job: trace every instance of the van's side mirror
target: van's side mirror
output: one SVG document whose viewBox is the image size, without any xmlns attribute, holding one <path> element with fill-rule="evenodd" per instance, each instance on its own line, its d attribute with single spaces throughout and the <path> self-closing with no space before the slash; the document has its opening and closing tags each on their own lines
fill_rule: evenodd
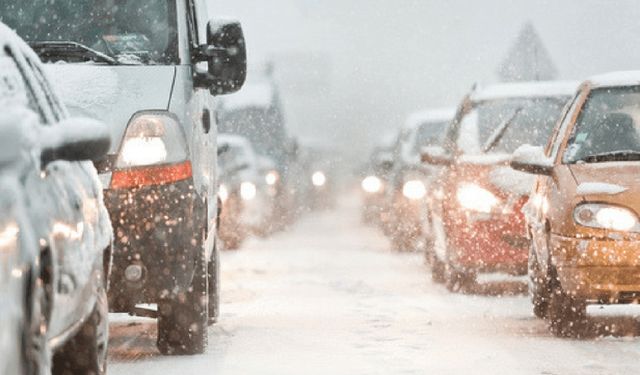
<svg viewBox="0 0 640 375">
<path fill-rule="evenodd" d="M 103 123 L 92 119 L 84 118 L 74 118 L 72 119 L 64 120 L 57 125 L 44 128 L 41 134 L 41 164 L 43 168 L 52 162 L 57 160 L 74 161 L 83 161 L 88 160 L 97 161 L 101 159 L 108 153 L 111 143 L 111 138 L 108 127 Z"/>
<path fill-rule="evenodd" d="M 428 164 L 440 166 L 448 166 L 453 164 L 453 158 L 449 155 L 446 152 L 441 146 L 429 146 L 421 149 L 421 161 Z"/>
<path fill-rule="evenodd" d="M 207 24 L 207 44 L 199 48 L 194 58 L 195 62 L 208 62 L 208 73 L 196 73 L 196 85 L 200 87 L 209 88 L 213 95 L 223 95 L 237 92 L 245 83 L 247 71 L 247 55 L 243 29 L 239 21 L 233 20 L 213 19 Z"/>
<path fill-rule="evenodd" d="M 552 175 L 553 169 L 553 161 L 545 155 L 543 148 L 538 146 L 524 145 L 515 150 L 510 163 L 512 169 L 531 174 L 548 176 Z"/>
</svg>

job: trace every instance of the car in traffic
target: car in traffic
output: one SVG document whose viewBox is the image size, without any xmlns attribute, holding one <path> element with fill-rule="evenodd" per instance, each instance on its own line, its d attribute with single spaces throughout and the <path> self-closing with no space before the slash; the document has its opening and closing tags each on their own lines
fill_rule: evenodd
<svg viewBox="0 0 640 375">
<path fill-rule="evenodd" d="M 222 206 L 218 235 L 227 250 L 237 250 L 248 235 L 253 234 L 259 235 L 268 233 L 274 212 L 276 193 L 273 187 L 278 181 L 279 177 L 270 163 L 262 162 L 247 139 L 240 136 L 221 133 L 218 137 L 218 147 L 220 151 L 218 158 L 220 174 L 220 185 L 218 193 Z"/>
<path fill-rule="evenodd" d="M 0 328 L 0 374 L 85 373 L 104 374 L 106 370 L 108 339 L 108 313 L 107 290 L 111 261 L 112 230 L 109 216 L 103 201 L 102 189 L 96 170 L 90 161 L 100 159 L 107 153 L 111 142 L 108 126 L 100 122 L 84 118 L 71 118 L 50 83 L 37 55 L 9 28 L 0 22 L 0 191 Z"/>
<path fill-rule="evenodd" d="M 111 216 L 115 235 L 113 268 L 109 297 L 111 310 L 158 318 L 157 346 L 163 354 L 186 354 L 203 353 L 207 344 L 207 326 L 218 316 L 218 258 L 214 247 L 217 217 L 216 148 L 216 127 L 215 96 L 234 92 L 242 88 L 246 75 L 246 51 L 242 28 L 239 22 L 232 20 L 209 19 L 205 0 L 149 0 L 142 3 L 132 0 L 105 1 L 37 0 L 27 2 L 4 0 L 0 3 L 0 17 L 26 39 L 47 65 L 47 69 L 71 111 L 101 119 L 109 124 L 113 143 L 106 157 L 95 163 L 104 186 L 104 197 Z M 137 304 L 157 304 L 157 309 L 141 308 Z"/>
<path fill-rule="evenodd" d="M 361 173 L 363 176 L 360 183 L 362 191 L 362 197 L 363 201 L 362 208 L 362 219 L 365 224 L 381 225 L 383 212 L 385 206 L 385 194 L 390 185 L 391 175 L 393 167 L 393 154 L 391 150 L 384 147 L 376 147 L 372 153 L 364 169 Z"/>
<path fill-rule="evenodd" d="M 430 215 L 427 201 L 433 170 L 421 163 L 421 150 L 426 147 L 440 145 L 444 136 L 444 132 L 455 113 L 455 109 L 444 108 L 420 111 L 410 115 L 405 125 L 401 130 L 395 146 L 393 167 L 389 190 L 386 194 L 390 202 L 389 223 L 390 236 L 394 249 L 401 251 L 414 250 L 418 242 L 425 239 L 430 241 Z"/>
<path fill-rule="evenodd" d="M 532 299 L 535 315 L 548 318 L 552 332 L 559 336 L 583 336 L 588 322 L 586 308 L 588 304 L 627 304 L 640 302 L 640 191 L 638 180 L 640 163 L 640 72 L 620 72 L 594 77 L 583 83 L 546 147 L 525 145 L 514 154 L 511 164 L 517 170 L 538 175 L 527 209 L 527 231 L 532 240 L 529 256 L 529 273 Z"/>
<path fill-rule="evenodd" d="M 431 207 L 433 242 L 426 255 L 435 281 L 443 281 L 450 291 L 470 291 L 475 284 L 478 273 L 506 273 L 514 275 L 526 275 L 529 243 L 526 237 L 524 218 L 521 209 L 527 201 L 533 182 L 532 176 L 509 169 L 509 161 L 513 152 L 523 143 L 545 144 L 571 95 L 577 90 L 578 82 L 526 82 L 498 84 L 475 89 L 462 101 L 455 118 L 447 129 L 443 145 L 426 147 L 421 157 L 429 164 L 442 166 L 437 178 L 436 189 L 432 194 Z"/>
</svg>

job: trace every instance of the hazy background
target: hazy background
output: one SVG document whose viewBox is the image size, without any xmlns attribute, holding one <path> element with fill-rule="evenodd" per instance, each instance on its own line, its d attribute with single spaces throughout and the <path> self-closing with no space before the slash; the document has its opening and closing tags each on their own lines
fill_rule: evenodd
<svg viewBox="0 0 640 375">
<path fill-rule="evenodd" d="M 283 0 L 209 0 L 211 14 L 236 17 L 243 22 L 251 61 L 270 59 L 276 62 L 276 75 L 284 95 L 289 131 L 304 141 L 330 146 L 350 158 L 362 157 L 371 146 L 402 124 L 407 114 L 417 109 L 455 105 L 474 82 L 485 83 L 495 81 L 498 66 L 525 23 L 530 20 L 537 30 L 563 79 L 579 79 L 605 71 L 640 69 L 640 1 L 635 0 Z"/>
</svg>

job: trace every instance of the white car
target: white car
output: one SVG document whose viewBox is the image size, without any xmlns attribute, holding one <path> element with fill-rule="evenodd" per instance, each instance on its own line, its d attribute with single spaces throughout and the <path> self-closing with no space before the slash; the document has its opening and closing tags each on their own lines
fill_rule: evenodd
<svg viewBox="0 0 640 375">
<path fill-rule="evenodd" d="M 94 120 L 69 117 L 65 108 L 49 84 L 39 58 L 16 34 L 0 22 L 0 105 L 0 374 L 45 374 L 51 366 L 54 374 L 83 373 L 104 374 L 106 370 L 108 335 L 107 279 L 111 264 L 112 229 L 108 213 L 103 201 L 102 188 L 95 168 L 90 161 L 102 158 L 108 151 L 111 141 L 107 126 Z"/>
</svg>

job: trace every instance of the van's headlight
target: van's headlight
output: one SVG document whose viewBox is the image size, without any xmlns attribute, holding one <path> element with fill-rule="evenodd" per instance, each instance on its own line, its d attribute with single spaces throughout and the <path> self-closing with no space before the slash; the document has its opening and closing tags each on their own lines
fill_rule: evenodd
<svg viewBox="0 0 640 375">
<path fill-rule="evenodd" d="M 465 209 L 482 213 L 491 213 L 496 206 L 500 203 L 500 200 L 490 191 L 475 184 L 464 184 L 459 187 L 457 191 L 457 199 L 460 205 Z"/>
<path fill-rule="evenodd" d="M 427 192 L 425 184 L 421 181 L 417 180 L 412 180 L 406 182 L 403 186 L 403 195 L 407 198 L 413 200 L 419 200 L 425 197 Z"/>
<path fill-rule="evenodd" d="M 583 226 L 620 231 L 627 231 L 640 232 L 640 224 L 637 215 L 629 209 L 622 207 L 604 204 L 587 203 L 577 206 L 574 211 L 574 220 L 579 224 Z"/>
<path fill-rule="evenodd" d="M 361 184 L 363 190 L 368 193 L 375 194 L 373 193 L 378 193 L 382 191 L 383 185 L 381 179 L 375 176 L 369 176 L 364 179 L 363 180 Z"/>
<path fill-rule="evenodd" d="M 223 203 L 227 201 L 229 197 L 229 192 L 227 187 L 225 187 L 227 186 L 223 184 L 219 186 L 218 192 L 218 196 Z"/>
<path fill-rule="evenodd" d="M 18 245 L 19 227 L 14 223 L 10 223 L 2 228 L 0 231 L 0 254 L 10 252 L 17 250 Z"/>
<path fill-rule="evenodd" d="M 127 128 L 116 164 L 116 168 L 123 168 L 140 167 L 165 164 L 172 164 L 186 160 L 187 156 L 185 138 L 177 121 L 170 113 L 156 112 L 138 114 L 132 119 Z"/>
<path fill-rule="evenodd" d="M 265 175 L 265 181 L 267 185 L 272 186 L 276 185 L 280 179 L 280 176 L 278 172 L 274 170 L 270 171 Z"/>
<path fill-rule="evenodd" d="M 251 182 L 243 182 L 240 187 L 240 194 L 243 200 L 249 201 L 254 199 L 256 197 L 257 193 L 257 188 L 255 184 Z"/>
</svg>

